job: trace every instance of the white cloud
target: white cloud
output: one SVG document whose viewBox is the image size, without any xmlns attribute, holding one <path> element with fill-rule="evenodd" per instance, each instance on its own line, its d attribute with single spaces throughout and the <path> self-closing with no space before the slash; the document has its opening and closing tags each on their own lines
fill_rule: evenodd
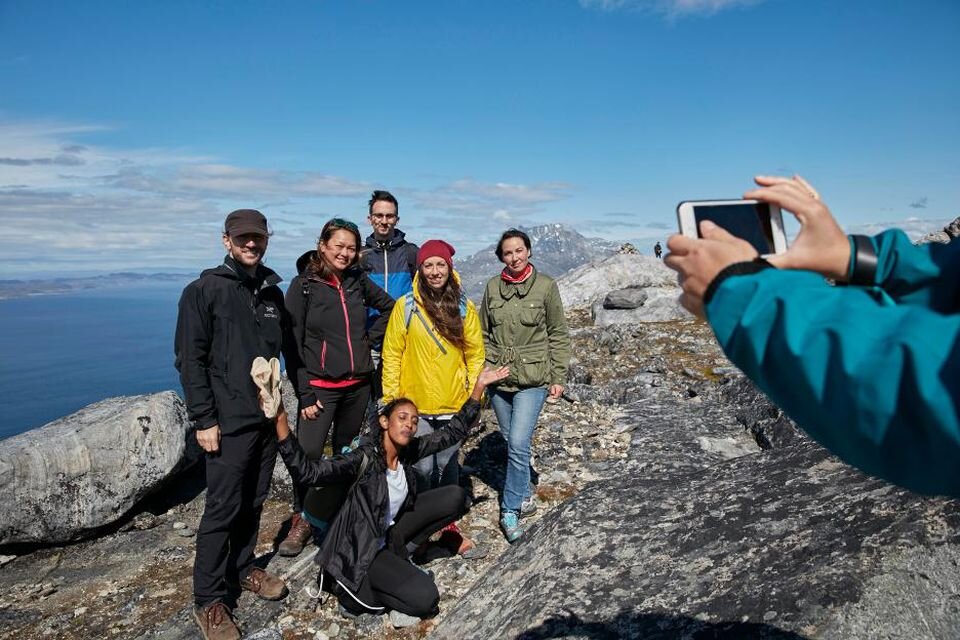
<svg viewBox="0 0 960 640">
<path fill-rule="evenodd" d="M 688 16 L 710 16 L 727 9 L 758 4 L 764 0 L 579 0 L 581 6 L 585 8 L 611 12 L 616 11 L 637 11 L 654 13 L 671 18 L 678 18 Z"/>
<path fill-rule="evenodd" d="M 273 231 L 268 259 L 289 275 L 296 256 L 312 246 L 324 220 L 344 213 L 359 223 L 374 183 L 320 171 L 238 166 L 212 156 L 179 149 L 150 148 L 118 149 L 96 144 L 96 135 L 107 127 L 53 122 L 0 122 L 0 220 L 9 241 L 0 265 L 0 277 L 31 277 L 32 270 L 64 270 L 193 269 L 205 266 L 220 253 L 219 234 L 225 213 L 237 207 L 256 207 L 266 213 Z M 401 226 L 413 240 L 441 236 L 465 250 L 485 244 L 508 220 L 530 225 L 549 221 L 548 205 L 568 198 L 573 187 L 556 181 L 528 184 L 460 178 L 429 188 L 391 187 L 403 201 Z"/>
<path fill-rule="evenodd" d="M 897 221 L 863 223 L 851 225 L 845 225 L 845 231 L 852 234 L 874 235 L 888 229 L 901 229 L 914 241 L 930 233 L 943 230 L 951 221 L 947 219 L 923 219 L 911 216 L 903 220 Z"/>
<path fill-rule="evenodd" d="M 219 233 L 225 212 L 242 205 L 259 207 L 273 220 L 272 213 L 283 207 L 285 221 L 271 242 L 271 253 L 295 255 L 314 240 L 319 198 L 365 198 L 371 187 L 368 183 L 314 171 L 289 171 L 233 166 L 208 156 L 168 148 L 115 149 L 90 143 L 90 138 L 108 127 L 54 122 L 0 122 L 0 219 L 10 239 L 0 263 L 0 277 L 29 277 L 32 269 L 73 271 L 79 268 L 91 269 L 192 267 L 205 264 L 219 252 Z"/>
</svg>

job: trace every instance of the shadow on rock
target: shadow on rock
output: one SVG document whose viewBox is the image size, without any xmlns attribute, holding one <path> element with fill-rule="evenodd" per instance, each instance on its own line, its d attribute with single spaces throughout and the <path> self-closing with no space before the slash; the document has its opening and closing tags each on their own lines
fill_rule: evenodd
<svg viewBox="0 0 960 640">
<path fill-rule="evenodd" d="M 568 610 L 565 615 L 551 616 L 538 626 L 527 630 L 517 636 L 517 640 L 544 640 L 552 638 L 580 638 L 592 640 L 614 640 L 628 638 L 651 640 L 689 639 L 694 640 L 741 640 L 745 638 L 768 640 L 805 640 L 803 636 L 762 623 L 740 622 L 725 622 L 713 623 L 686 616 L 625 611 L 608 620 L 586 621 Z"/>
</svg>

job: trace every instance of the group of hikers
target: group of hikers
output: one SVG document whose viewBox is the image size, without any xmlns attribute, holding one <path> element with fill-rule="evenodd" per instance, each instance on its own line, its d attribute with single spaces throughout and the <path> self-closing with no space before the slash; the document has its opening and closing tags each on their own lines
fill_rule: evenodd
<svg viewBox="0 0 960 640">
<path fill-rule="evenodd" d="M 207 499 L 198 531 L 194 578 L 195 616 L 205 638 L 240 638 L 231 609 L 241 588 L 271 600 L 286 596 L 285 582 L 253 564 L 262 507 L 278 450 L 296 485 L 295 515 L 279 553 L 297 555 L 313 533 L 306 497 L 310 488 L 347 482 L 346 500 L 329 524 L 317 554 L 320 589 L 336 594 L 344 615 L 388 611 L 397 627 L 437 613 L 438 593 L 433 577 L 409 560 L 445 526 L 464 556 L 476 552 L 476 545 L 456 527 L 470 503 L 458 477 L 457 448 L 478 420 L 481 399 L 486 390 L 508 449 L 498 525 L 510 543 L 524 535 L 520 518 L 537 508 L 530 480 L 530 444 L 544 401 L 562 396 L 571 349 L 557 284 L 530 263 L 530 237 L 515 228 L 502 233 L 495 249 L 504 269 L 487 283 L 479 310 L 464 295 L 453 265 L 454 248 L 440 239 L 414 246 L 397 230 L 398 202 L 389 192 L 375 191 L 369 203 L 370 236 L 363 247 L 357 225 L 337 217 L 324 224 L 316 249 L 302 256 L 285 297 L 276 285 L 281 279 L 261 262 L 270 237 L 265 217 L 253 209 L 236 210 L 227 216 L 223 234 L 225 261 L 186 287 L 180 301 L 175 350 L 189 414 L 206 457 Z M 706 220 L 699 224 L 699 238 L 671 235 L 663 264 L 678 272 L 681 305 L 710 324 L 724 353 L 796 423 L 841 458 L 870 473 L 918 492 L 960 497 L 960 244 L 914 246 L 902 231 L 890 230 L 873 237 L 844 234 L 815 189 L 800 177 L 759 176 L 744 197 L 775 204 L 797 216 L 802 228 L 785 253 L 761 257 L 754 246 Z M 255 358 L 276 358 L 282 352 L 299 397 L 297 436 L 291 435 L 286 407 L 266 411 L 250 368 Z M 378 408 L 372 437 L 357 441 L 373 398 Z M 322 457 L 328 434 L 334 455 Z"/>
<path fill-rule="evenodd" d="M 508 449 L 498 525 L 509 543 L 523 537 L 521 518 L 536 510 L 535 488 L 530 479 L 531 442 L 544 401 L 563 395 L 570 355 L 569 337 L 556 281 L 532 265 L 530 237 L 513 228 L 501 234 L 495 252 L 505 267 L 486 284 L 479 310 L 466 296 L 453 264 L 454 246 L 436 238 L 415 246 L 397 227 L 400 205 L 391 192 L 376 190 L 367 205 L 372 232 L 363 243 L 356 223 L 335 217 L 323 225 L 315 248 L 297 260 L 297 274 L 283 295 L 279 276 L 262 263 L 270 235 L 265 216 L 253 209 L 235 210 L 226 217 L 222 238 L 227 257 L 184 289 L 180 302 L 174 349 L 189 415 L 206 458 L 207 499 L 198 530 L 193 582 L 195 618 L 205 638 L 240 638 L 232 612 L 241 589 L 271 600 L 287 596 L 285 581 L 254 564 L 254 548 L 278 450 L 294 482 L 294 509 L 287 535 L 277 548 L 280 555 L 297 556 L 313 537 L 318 540 L 319 587 L 337 596 L 343 615 L 388 612 L 397 627 L 437 614 L 439 594 L 432 575 L 413 562 L 429 555 L 430 538 L 438 533 L 466 558 L 484 553 L 456 524 L 469 508 L 470 498 L 460 483 L 459 446 L 479 421 L 480 402 L 486 392 Z M 256 358 L 275 359 L 282 354 L 298 396 L 298 408 L 279 406 L 270 419 L 250 369 Z M 311 492 L 328 485 L 346 485 L 346 498 L 329 523 L 317 522 L 309 507 Z M 298 411 L 297 435 L 291 434 L 287 409 Z"/>
</svg>

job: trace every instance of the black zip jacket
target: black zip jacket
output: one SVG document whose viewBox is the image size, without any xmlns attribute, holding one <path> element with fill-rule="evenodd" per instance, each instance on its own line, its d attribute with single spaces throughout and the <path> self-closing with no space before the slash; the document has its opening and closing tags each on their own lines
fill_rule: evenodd
<svg viewBox="0 0 960 640">
<path fill-rule="evenodd" d="M 251 364 L 258 355 L 266 358 L 279 357 L 283 346 L 296 359 L 282 292 L 277 285 L 282 279 L 274 272 L 260 264 L 255 277 L 251 277 L 228 255 L 221 266 L 203 271 L 199 278 L 186 286 L 181 296 L 174 343 L 175 365 L 180 374 L 189 418 L 198 430 L 219 425 L 222 433 L 227 434 L 264 422 L 265 417 L 260 407 L 257 388 L 250 375 Z"/>
<path fill-rule="evenodd" d="M 359 268 L 348 269 L 343 274 L 340 284 L 320 280 L 308 266 L 312 251 L 298 259 L 299 275 L 293 279 L 286 293 L 286 306 L 290 316 L 293 336 L 296 341 L 300 364 L 294 377 L 302 407 L 316 403 L 314 388 L 308 382 L 314 379 L 340 380 L 370 376 L 374 368 L 370 353 L 371 343 L 382 341 L 394 300 L 379 287 Z M 366 326 L 367 307 L 376 308 L 382 315 L 368 330 Z"/>
<path fill-rule="evenodd" d="M 279 444 L 279 450 L 294 482 L 303 486 L 313 486 L 336 482 L 354 480 L 361 466 L 364 451 L 369 461 L 366 471 L 348 491 L 343 505 L 332 522 L 316 558 L 316 563 L 351 591 L 357 591 L 379 549 L 379 541 L 386 538 L 389 491 L 385 477 L 386 463 L 382 447 L 381 436 L 379 432 L 374 440 L 364 440 L 360 447 L 346 454 L 315 460 L 308 459 L 293 434 Z M 443 429 L 415 438 L 399 453 L 407 481 L 408 495 L 398 514 L 397 518 L 415 502 L 417 485 L 413 465 L 417 460 L 443 450 L 465 439 L 480 410 L 480 403 L 470 398 Z"/>
</svg>

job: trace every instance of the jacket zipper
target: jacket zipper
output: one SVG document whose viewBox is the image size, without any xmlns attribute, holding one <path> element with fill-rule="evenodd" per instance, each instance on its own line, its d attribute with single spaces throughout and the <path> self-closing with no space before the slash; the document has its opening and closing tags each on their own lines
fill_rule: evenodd
<svg viewBox="0 0 960 640">
<path fill-rule="evenodd" d="M 386 244 L 383 251 L 384 261 L 384 291 L 389 294 L 388 263 L 388 254 Z"/>
<path fill-rule="evenodd" d="M 343 291 L 342 282 L 339 282 L 337 287 L 340 297 L 345 323 L 347 344 L 350 360 L 350 371 L 352 375 L 355 369 L 355 368 L 352 344 L 350 334 L 350 325 L 346 301 Z"/>
<path fill-rule="evenodd" d="M 320 364 L 321 370 L 325 370 L 325 358 L 327 349 L 327 345 L 326 340 L 323 340 L 321 349 Z"/>
</svg>

